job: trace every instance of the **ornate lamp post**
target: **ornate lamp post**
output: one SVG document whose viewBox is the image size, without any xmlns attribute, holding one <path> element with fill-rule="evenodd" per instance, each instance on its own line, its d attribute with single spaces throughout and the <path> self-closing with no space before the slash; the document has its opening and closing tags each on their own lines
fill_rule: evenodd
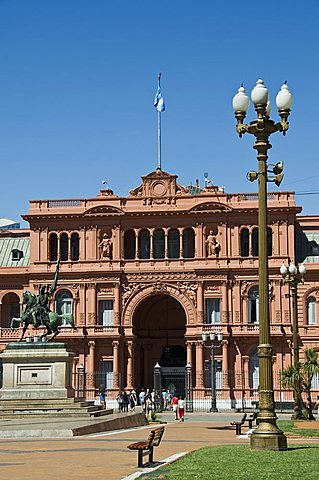
<svg viewBox="0 0 319 480">
<path fill-rule="evenodd" d="M 304 264 L 301 264 L 298 269 L 294 262 L 290 262 L 289 268 L 284 263 L 280 268 L 280 272 L 282 276 L 285 283 L 289 284 L 292 299 L 293 321 L 293 361 L 295 368 L 299 362 L 299 346 L 298 323 L 298 317 L 297 302 L 298 300 L 297 287 L 299 283 L 304 283 L 304 276 L 306 272 L 306 268 Z M 297 419 L 302 418 L 301 409 L 301 403 L 300 392 L 294 391 L 294 413 L 291 419 Z"/>
<path fill-rule="evenodd" d="M 222 332 L 216 332 L 212 330 L 209 334 L 206 332 L 202 332 L 202 340 L 204 348 L 210 348 L 211 352 L 211 405 L 210 412 L 218 412 L 216 401 L 216 374 L 214 354 L 214 348 L 220 348 L 223 337 Z M 206 345 L 206 342 L 209 335 L 210 345 Z"/>
<path fill-rule="evenodd" d="M 260 313 L 258 354 L 259 358 L 259 425 L 251 436 L 251 448 L 258 449 L 287 450 L 287 439 L 281 430 L 277 427 L 274 406 L 273 375 L 272 364 L 272 348 L 270 334 L 268 264 L 267 247 L 267 181 L 274 181 L 278 187 L 282 180 L 282 164 L 276 164 L 273 170 L 274 175 L 271 179 L 267 177 L 268 167 L 267 161 L 268 157 L 267 153 L 271 146 L 269 139 L 270 135 L 278 131 L 285 134 L 289 126 L 287 119 L 289 115 L 292 102 L 292 96 L 285 82 L 276 98 L 276 102 L 281 121 L 277 123 L 270 119 L 271 106 L 268 97 L 268 91 L 262 80 L 258 80 L 251 94 L 257 116 L 257 119 L 247 124 L 242 123 L 249 108 L 249 100 L 242 85 L 233 99 L 233 107 L 237 121 L 236 129 L 240 137 L 245 133 L 253 134 L 256 140 L 253 148 L 257 150 L 258 172 L 248 172 L 248 178 L 252 181 L 258 179 L 258 219 L 259 231 L 258 235 L 259 251 L 259 309 Z"/>
</svg>

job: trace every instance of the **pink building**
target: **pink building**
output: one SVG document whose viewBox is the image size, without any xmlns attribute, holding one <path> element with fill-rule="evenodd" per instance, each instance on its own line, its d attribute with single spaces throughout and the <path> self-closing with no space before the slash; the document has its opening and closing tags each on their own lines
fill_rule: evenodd
<svg viewBox="0 0 319 480">
<path fill-rule="evenodd" d="M 74 372 L 83 365 L 91 385 L 102 380 L 114 394 L 120 388 L 153 387 L 153 367 L 158 362 L 161 367 L 162 386 L 183 390 L 186 363 L 191 364 L 195 395 L 210 398 L 210 350 L 203 347 L 201 334 L 212 329 L 223 332 L 223 342 L 215 351 L 217 387 L 219 407 L 239 406 L 244 399 L 248 403 L 255 398 L 258 381 L 258 258 L 257 193 L 226 193 L 220 187 L 186 188 L 177 183 L 177 176 L 158 170 L 142 177 L 142 185 L 130 191 L 128 197 L 119 197 L 110 190 L 101 190 L 97 197 L 88 199 L 42 200 L 31 201 L 29 213 L 22 217 L 30 223 L 30 229 L 0 230 L 0 346 L 3 350 L 7 342 L 16 341 L 19 331 L 9 329 L 11 318 L 18 316 L 22 306 L 22 292 L 27 289 L 37 292 L 40 285 L 52 283 L 57 258 L 61 258 L 59 283 L 50 307 L 61 313 L 73 312 L 78 329 L 74 331 L 65 324 L 58 339 L 71 345 L 76 354 Z M 301 348 L 319 347 L 318 305 L 319 301 L 319 216 L 300 216 L 301 207 L 297 206 L 292 192 L 268 193 L 268 236 L 270 309 L 276 396 L 282 395 L 276 372 L 292 363 L 292 317 L 289 287 L 283 284 L 279 270 L 283 262 L 304 262 L 307 268 L 305 283 L 299 286 L 299 328 Z"/>
</svg>

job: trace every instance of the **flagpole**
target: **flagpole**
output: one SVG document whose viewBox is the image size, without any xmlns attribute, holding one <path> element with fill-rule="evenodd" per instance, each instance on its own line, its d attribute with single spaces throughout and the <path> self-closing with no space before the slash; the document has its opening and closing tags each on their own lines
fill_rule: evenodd
<svg viewBox="0 0 319 480">
<path fill-rule="evenodd" d="M 157 169 L 161 170 L 161 111 L 158 111 L 158 160 Z M 160 87 L 160 83 L 161 73 L 159 73 L 158 76 L 158 87 Z"/>
</svg>

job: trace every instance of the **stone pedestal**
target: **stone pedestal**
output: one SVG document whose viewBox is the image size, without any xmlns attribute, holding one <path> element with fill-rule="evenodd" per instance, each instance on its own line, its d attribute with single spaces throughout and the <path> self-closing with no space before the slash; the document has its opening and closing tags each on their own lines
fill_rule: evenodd
<svg viewBox="0 0 319 480">
<path fill-rule="evenodd" d="M 68 350 L 64 343 L 9 343 L 4 351 L 0 356 L 3 363 L 3 386 L 0 390 L 0 400 L 30 401 L 35 400 L 62 400 L 70 398 L 74 398 L 74 391 L 72 387 L 72 366 L 74 354 Z"/>
</svg>

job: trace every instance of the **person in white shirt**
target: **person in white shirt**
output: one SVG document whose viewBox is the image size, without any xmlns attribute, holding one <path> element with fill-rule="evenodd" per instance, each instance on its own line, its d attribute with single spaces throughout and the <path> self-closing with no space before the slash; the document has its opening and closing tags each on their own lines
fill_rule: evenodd
<svg viewBox="0 0 319 480">
<path fill-rule="evenodd" d="M 180 422 L 184 422 L 184 414 L 185 402 L 184 398 L 180 396 L 178 402 L 178 410 L 179 414 Z"/>
</svg>

